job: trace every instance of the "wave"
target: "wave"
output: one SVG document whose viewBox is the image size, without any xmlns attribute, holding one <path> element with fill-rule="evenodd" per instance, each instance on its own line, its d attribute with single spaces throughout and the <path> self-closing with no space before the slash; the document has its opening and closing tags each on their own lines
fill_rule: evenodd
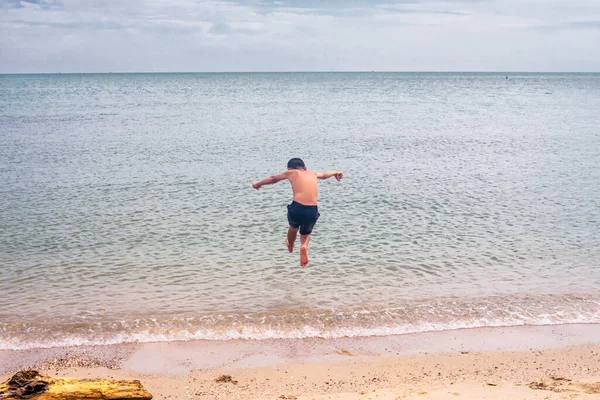
<svg viewBox="0 0 600 400">
<path fill-rule="evenodd" d="M 119 320 L 51 320 L 14 324 L 0 323 L 0 350 L 18 350 L 89 345 L 106 345 L 133 343 L 202 340 L 224 341 L 231 340 L 299 339 L 312 338 L 334 339 L 348 337 L 386 336 L 473 328 L 600 323 L 600 300 L 570 296 L 546 296 L 542 297 L 493 297 L 473 299 L 441 299 L 407 303 L 403 306 L 383 309 L 335 310 L 301 310 L 293 309 L 254 313 L 213 314 L 197 316 L 189 315 L 131 318 Z"/>
</svg>

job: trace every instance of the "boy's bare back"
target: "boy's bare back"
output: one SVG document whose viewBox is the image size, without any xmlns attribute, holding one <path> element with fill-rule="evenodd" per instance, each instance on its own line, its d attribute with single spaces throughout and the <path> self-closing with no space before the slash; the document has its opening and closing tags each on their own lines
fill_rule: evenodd
<svg viewBox="0 0 600 400">
<path fill-rule="evenodd" d="M 290 170 L 286 171 L 287 177 L 291 184 L 293 192 L 293 200 L 304 205 L 317 205 L 318 194 L 317 173 L 309 170 Z"/>
</svg>

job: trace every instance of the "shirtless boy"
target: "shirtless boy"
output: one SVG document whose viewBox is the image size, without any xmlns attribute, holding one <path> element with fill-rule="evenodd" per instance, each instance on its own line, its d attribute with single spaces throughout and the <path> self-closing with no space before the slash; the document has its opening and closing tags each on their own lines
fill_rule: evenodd
<svg viewBox="0 0 600 400">
<path fill-rule="evenodd" d="M 312 231 L 320 215 L 317 206 L 318 190 L 317 179 L 327 179 L 331 177 L 335 177 L 339 181 L 343 178 L 343 173 L 339 171 L 321 172 L 314 172 L 306 169 L 304 162 L 298 158 L 292 158 L 287 165 L 287 170 L 281 174 L 272 176 L 252 185 L 257 190 L 263 186 L 273 184 L 286 179 L 290 181 L 293 189 L 293 201 L 288 207 L 288 217 L 289 227 L 286 240 L 286 244 L 290 253 L 293 251 L 297 235 L 299 229 L 301 237 L 300 260 L 300 265 L 304 267 L 308 264 L 308 245 Z"/>
</svg>

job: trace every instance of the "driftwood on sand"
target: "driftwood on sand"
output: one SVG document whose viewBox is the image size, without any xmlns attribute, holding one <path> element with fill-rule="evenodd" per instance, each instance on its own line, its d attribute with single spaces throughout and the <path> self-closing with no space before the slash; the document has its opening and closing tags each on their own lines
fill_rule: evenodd
<svg viewBox="0 0 600 400">
<path fill-rule="evenodd" d="M 146 391 L 138 380 L 124 381 L 96 379 L 51 378 L 40 374 L 36 371 L 21 371 L 12 376 L 9 380 L 0 384 L 0 400 L 17 399 L 46 400 L 67 400 L 90 399 L 117 400 L 152 400 L 152 395 Z"/>
</svg>

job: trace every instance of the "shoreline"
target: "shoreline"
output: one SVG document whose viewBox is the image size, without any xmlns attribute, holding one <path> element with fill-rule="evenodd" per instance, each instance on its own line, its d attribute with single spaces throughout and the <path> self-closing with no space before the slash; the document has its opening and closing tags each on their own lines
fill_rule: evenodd
<svg viewBox="0 0 600 400">
<path fill-rule="evenodd" d="M 595 294 L 552 295 L 539 293 L 534 295 L 468 296 L 459 298 L 441 297 L 409 301 L 399 300 L 394 304 L 364 305 L 353 308 L 338 309 L 291 307 L 284 306 L 266 311 L 245 312 L 237 311 L 192 315 L 175 313 L 104 316 L 82 316 L 71 319 L 60 317 L 37 321 L 34 316 L 25 326 L 20 316 L 8 313 L 1 330 L 0 350 L 21 350 L 78 346 L 99 346 L 129 343 L 178 342 L 180 341 L 295 340 L 318 338 L 332 340 L 353 337 L 378 337 L 496 327 L 543 326 L 553 326 L 575 324 L 600 324 L 600 297 Z"/>
<path fill-rule="evenodd" d="M 252 340 L 237 339 L 146 342 L 99 345 L 86 345 L 18 350 L 0 350 L 0 375 L 28 367 L 50 367 L 75 364 L 80 366 L 105 367 L 152 374 L 181 375 L 195 369 L 218 368 L 229 365 L 236 367 L 251 367 L 301 362 L 337 361 L 342 356 L 350 354 L 354 357 L 371 358 L 421 354 L 437 354 L 465 352 L 515 351 L 553 349 L 594 344 L 600 344 L 600 324 L 578 324 L 472 328 L 414 333 L 399 335 L 335 338 L 268 339 Z"/>
<path fill-rule="evenodd" d="M 337 400 L 419 398 L 443 399 L 456 397 L 485 399 L 518 398 L 531 399 L 600 398 L 600 324 L 528 326 L 506 328 L 482 328 L 381 337 L 333 339 L 313 339 L 210 342 L 206 341 L 150 343 L 30 350 L 0 351 L 0 378 L 5 379 L 14 371 L 30 367 L 39 368 L 42 373 L 53 376 L 90 377 L 124 379 L 138 379 L 158 399 L 174 398 L 219 399 L 333 399 Z M 239 383 L 219 383 L 214 380 L 223 373 Z"/>
</svg>

